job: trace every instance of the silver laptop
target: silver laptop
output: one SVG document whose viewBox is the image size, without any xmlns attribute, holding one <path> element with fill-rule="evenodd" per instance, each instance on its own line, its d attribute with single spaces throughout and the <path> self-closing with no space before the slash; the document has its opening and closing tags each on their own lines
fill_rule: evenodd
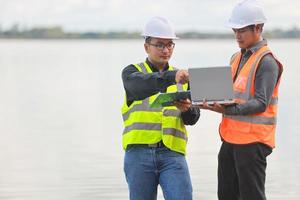
<svg viewBox="0 0 300 200">
<path fill-rule="evenodd" d="M 233 83 L 232 79 L 231 68 L 228 66 L 223 66 L 219 67 L 197 68 L 188 68 L 189 75 L 190 89 L 191 95 L 192 105 L 202 105 L 204 98 L 208 104 L 212 104 L 215 102 L 221 104 L 230 104 L 234 103 Z"/>
</svg>

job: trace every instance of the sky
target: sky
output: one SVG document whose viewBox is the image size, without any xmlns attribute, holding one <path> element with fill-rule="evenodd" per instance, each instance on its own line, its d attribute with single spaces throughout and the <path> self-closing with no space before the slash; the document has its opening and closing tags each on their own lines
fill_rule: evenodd
<svg viewBox="0 0 300 200">
<path fill-rule="evenodd" d="M 3 30 L 9 28 L 14 24 L 18 23 L 21 28 L 28 28 L 46 26 L 61 26 L 67 31 L 83 32 L 88 31 L 141 31 L 148 20 L 154 16 L 166 16 L 172 23 L 176 32 L 190 31 L 192 30 L 206 32 L 216 31 L 221 32 L 231 31 L 226 27 L 226 23 L 234 6 L 240 0 L 0 0 L 0 25 Z M 290 0 L 286 1 L 280 0 L 260 0 L 264 6 L 266 15 L 268 20 L 265 25 L 265 29 L 270 30 L 275 28 L 288 29 L 295 27 L 300 27 L 300 0 Z"/>
</svg>

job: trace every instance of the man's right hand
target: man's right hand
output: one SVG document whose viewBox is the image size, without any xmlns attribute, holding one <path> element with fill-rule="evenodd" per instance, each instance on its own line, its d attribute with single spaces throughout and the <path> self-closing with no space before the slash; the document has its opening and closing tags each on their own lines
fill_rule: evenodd
<svg viewBox="0 0 300 200">
<path fill-rule="evenodd" d="M 186 112 L 188 111 L 192 104 L 191 105 L 191 100 L 187 99 L 183 100 L 179 100 L 174 102 L 174 105 L 182 112 Z"/>
<path fill-rule="evenodd" d="M 176 83 L 184 84 L 188 82 L 189 80 L 189 75 L 187 70 L 178 70 L 176 74 L 175 79 Z"/>
</svg>

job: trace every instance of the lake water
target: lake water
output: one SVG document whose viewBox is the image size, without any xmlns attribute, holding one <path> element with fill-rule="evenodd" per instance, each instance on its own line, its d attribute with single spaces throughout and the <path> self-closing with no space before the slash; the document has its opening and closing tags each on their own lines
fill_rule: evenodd
<svg viewBox="0 0 300 200">
<path fill-rule="evenodd" d="M 0 200 L 109 200 L 128 199 L 127 185 L 123 173 L 123 151 L 121 147 L 122 121 L 120 110 L 124 97 L 121 79 L 121 69 L 131 63 L 137 63 L 146 59 L 142 40 L 0 40 Z M 277 138 L 277 146 L 268 159 L 266 190 L 269 200 L 300 200 L 300 141 L 299 126 L 300 110 L 299 106 L 300 92 L 298 52 L 300 45 L 300 40 L 270 40 L 269 44 L 285 67 L 280 92 Z M 194 199 L 216 200 L 217 175 L 217 154 L 221 143 L 217 131 L 220 115 L 202 110 L 200 119 L 196 125 L 189 128 L 188 160 L 194 191 Z M 179 40 L 176 44 L 171 64 L 180 68 L 220 65 L 227 64 L 232 53 L 238 50 L 234 40 Z M 158 199 L 162 199 L 161 191 Z"/>
</svg>

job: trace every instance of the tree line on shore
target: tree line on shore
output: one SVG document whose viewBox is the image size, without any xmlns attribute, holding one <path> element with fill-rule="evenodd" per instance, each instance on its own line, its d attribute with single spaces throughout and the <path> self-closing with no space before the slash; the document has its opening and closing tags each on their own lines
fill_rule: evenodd
<svg viewBox="0 0 300 200">
<path fill-rule="evenodd" d="M 17 24 L 6 30 L 2 30 L 0 27 L 0 38 L 7 39 L 141 39 L 140 32 L 113 31 L 104 32 L 98 31 L 100 32 L 66 32 L 63 28 L 59 26 L 47 27 L 37 27 L 29 29 L 20 29 L 18 24 Z M 187 31 L 177 34 L 182 39 L 226 39 L 234 37 L 232 33 L 212 33 L 193 31 Z M 263 31 L 266 38 L 300 38 L 300 29 L 296 27 L 287 30 L 277 29 Z"/>
</svg>

